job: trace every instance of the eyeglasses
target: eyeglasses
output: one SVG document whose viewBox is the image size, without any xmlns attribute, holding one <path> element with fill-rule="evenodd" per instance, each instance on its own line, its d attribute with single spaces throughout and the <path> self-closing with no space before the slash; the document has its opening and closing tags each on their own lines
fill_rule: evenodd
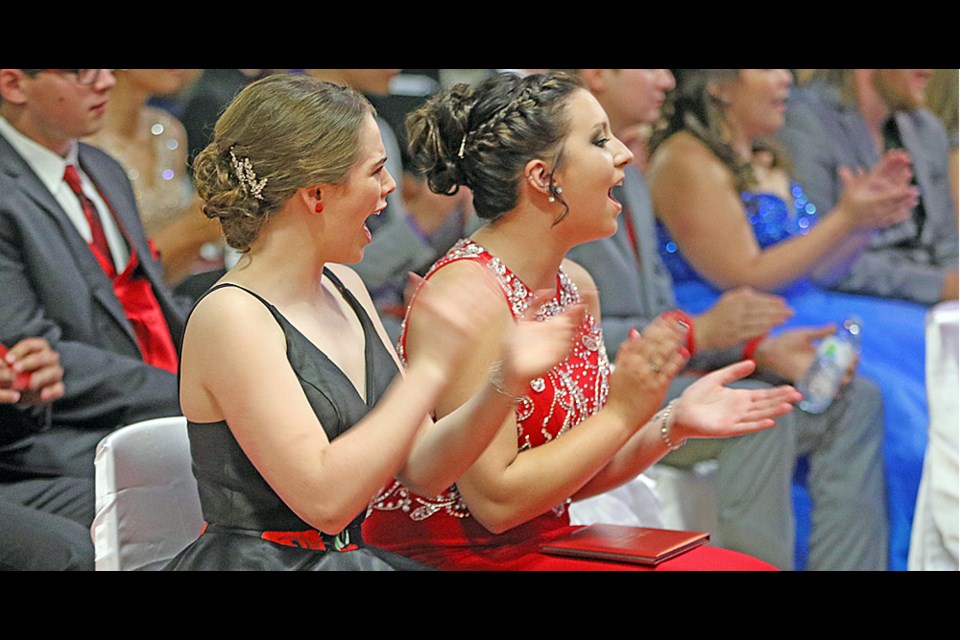
<svg viewBox="0 0 960 640">
<path fill-rule="evenodd" d="M 93 85 L 99 77 L 101 71 L 106 71 L 110 72 L 115 71 L 112 69 L 23 69 L 24 72 L 32 76 L 42 72 L 69 74 L 73 75 L 79 85 L 84 86 Z"/>
</svg>

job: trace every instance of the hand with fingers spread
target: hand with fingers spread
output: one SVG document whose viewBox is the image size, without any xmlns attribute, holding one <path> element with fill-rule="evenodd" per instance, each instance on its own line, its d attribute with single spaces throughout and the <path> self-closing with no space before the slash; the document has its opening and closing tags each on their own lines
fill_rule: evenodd
<svg viewBox="0 0 960 640">
<path fill-rule="evenodd" d="M 425 360 L 433 362 L 444 371 L 449 371 L 457 365 L 464 350 L 488 324 L 502 318 L 504 303 L 503 292 L 489 269 L 471 264 L 460 281 L 430 281 L 411 276 L 410 282 L 414 289 L 410 298 L 416 297 L 418 314 L 433 314 L 431 340 L 411 358 L 408 365 Z M 501 343 L 501 355 L 494 367 L 498 370 L 493 375 L 499 388 L 505 393 L 517 396 L 522 394 L 530 380 L 547 372 L 569 352 L 574 334 L 585 313 L 585 305 L 575 305 L 558 315 L 545 320 L 538 320 L 531 314 L 556 293 L 552 291 L 536 292 L 533 300 L 515 324 L 506 325 Z"/>
<path fill-rule="evenodd" d="M 793 315 L 793 311 L 781 296 L 760 292 L 748 287 L 740 287 L 723 293 L 714 306 L 695 318 L 694 327 L 697 348 L 705 350 L 729 348 L 770 332 L 774 328 L 782 324 Z"/>
<path fill-rule="evenodd" d="M 710 438 L 735 436 L 776 426 L 774 419 L 792 411 L 793 404 L 802 399 L 802 395 L 789 385 L 760 389 L 738 389 L 725 386 L 754 372 L 756 365 L 753 361 L 744 360 L 705 375 L 685 390 L 675 402 L 669 417 L 666 429 L 670 439 L 678 445 L 688 438 Z"/>
<path fill-rule="evenodd" d="M 683 324 L 662 314 L 647 326 L 642 334 L 633 329 L 628 338 L 621 346 L 616 357 L 614 370 L 610 378 L 610 388 L 607 405 L 613 411 L 620 411 L 630 424 L 642 425 L 651 417 L 661 405 L 672 380 L 686 364 L 690 356 L 685 347 L 687 330 Z"/>
<path fill-rule="evenodd" d="M 59 354 L 53 350 L 44 338 L 32 337 L 20 341 L 8 350 L 0 344 L 0 402 L 25 405 L 48 404 L 64 395 L 63 374 Z"/>
<path fill-rule="evenodd" d="M 425 319 L 425 324 L 431 326 L 431 339 L 423 343 L 422 347 L 409 356 L 408 368 L 428 364 L 436 369 L 442 379 L 448 379 L 470 342 L 487 324 L 494 321 L 502 313 L 503 295 L 494 277 L 487 269 L 469 264 L 460 281 L 416 279 L 416 288 L 411 297 L 416 303 L 417 314 Z"/>
</svg>

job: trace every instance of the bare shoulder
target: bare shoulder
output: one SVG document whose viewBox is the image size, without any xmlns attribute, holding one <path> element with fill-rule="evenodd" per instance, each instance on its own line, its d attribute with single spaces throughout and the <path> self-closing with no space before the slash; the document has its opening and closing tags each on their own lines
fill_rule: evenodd
<svg viewBox="0 0 960 640">
<path fill-rule="evenodd" d="M 234 341 L 247 341 L 251 335 L 262 335 L 264 327 L 276 325 L 276 321 L 265 304 L 249 291 L 237 286 L 225 286 L 206 294 L 197 304 L 191 313 L 185 335 L 185 340 L 189 340 L 192 335 L 201 339 L 195 343 L 199 346 L 208 344 L 206 338 L 215 335 L 220 336 L 216 343 Z"/>
<path fill-rule="evenodd" d="M 666 183 L 673 180 L 692 180 L 715 179 L 726 176 L 729 172 L 713 151 L 700 139 L 685 131 L 680 131 L 667 139 L 658 147 L 651 157 L 647 175 L 652 187 L 658 183 Z"/>
</svg>

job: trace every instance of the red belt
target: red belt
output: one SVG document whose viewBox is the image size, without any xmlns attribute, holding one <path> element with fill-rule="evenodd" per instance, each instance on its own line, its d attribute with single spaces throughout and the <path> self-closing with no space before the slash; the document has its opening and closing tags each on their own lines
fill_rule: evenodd
<svg viewBox="0 0 960 640">
<path fill-rule="evenodd" d="M 334 535 L 327 534 L 314 529 L 299 531 L 260 531 L 250 530 L 205 523 L 201 536 L 211 528 L 215 531 L 220 531 L 258 537 L 269 542 L 286 546 L 319 551 L 328 551 L 347 552 L 359 549 L 363 544 L 361 533 L 359 525 L 352 525 L 338 534 Z"/>
</svg>

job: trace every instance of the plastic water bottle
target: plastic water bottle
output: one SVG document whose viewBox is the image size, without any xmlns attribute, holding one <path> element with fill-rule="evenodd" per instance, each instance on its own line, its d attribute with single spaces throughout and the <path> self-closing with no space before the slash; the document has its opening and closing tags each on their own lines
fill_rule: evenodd
<svg viewBox="0 0 960 640">
<path fill-rule="evenodd" d="M 800 409 L 812 414 L 822 413 L 829 407 L 839 391 L 840 384 L 850 365 L 860 352 L 862 323 L 859 318 L 851 317 L 846 319 L 835 334 L 824 339 L 819 346 L 814 361 L 797 386 L 798 391 L 805 397 L 798 405 Z"/>
</svg>

